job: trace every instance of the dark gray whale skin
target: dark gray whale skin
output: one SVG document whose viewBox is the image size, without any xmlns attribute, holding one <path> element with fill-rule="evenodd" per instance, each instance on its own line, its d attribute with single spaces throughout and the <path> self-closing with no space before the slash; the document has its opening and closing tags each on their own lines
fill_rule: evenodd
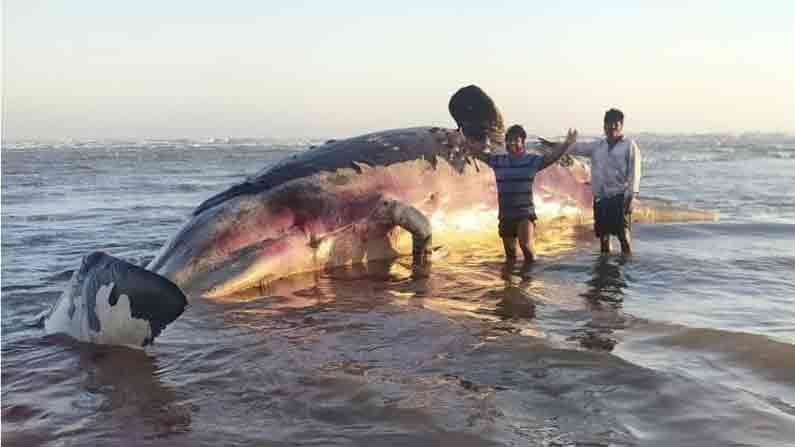
<svg viewBox="0 0 795 447">
<path fill-rule="evenodd" d="M 315 146 L 304 152 L 286 158 L 275 165 L 260 172 L 241 183 L 206 200 L 195 209 L 192 215 L 197 215 L 210 208 L 238 195 L 259 193 L 298 178 L 310 176 L 322 172 L 332 172 L 339 169 L 352 168 L 361 173 L 361 166 L 380 166 L 384 167 L 398 163 L 415 160 L 425 160 L 432 162 L 439 158 L 453 159 L 460 154 L 455 136 L 456 130 L 435 127 L 420 127 L 390 130 L 339 140 L 330 140 L 321 146 Z"/>
</svg>

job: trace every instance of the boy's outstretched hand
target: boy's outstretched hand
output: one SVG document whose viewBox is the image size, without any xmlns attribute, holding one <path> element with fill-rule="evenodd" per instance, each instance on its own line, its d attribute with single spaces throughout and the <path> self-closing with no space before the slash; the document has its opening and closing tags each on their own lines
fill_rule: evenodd
<svg viewBox="0 0 795 447">
<path fill-rule="evenodd" d="M 565 141 L 562 143 L 554 143 L 542 137 L 538 137 L 538 142 L 542 145 L 544 154 L 544 160 L 542 169 L 547 167 L 559 160 L 571 147 L 576 142 L 577 134 L 576 129 L 569 129 Z"/>
<path fill-rule="evenodd" d="M 567 146 L 575 143 L 577 138 L 578 133 L 576 129 L 569 129 L 566 138 L 565 142 L 562 144 Z M 560 144 L 549 140 L 543 137 L 538 137 L 537 140 L 538 143 L 545 147 L 554 147 Z"/>
<path fill-rule="evenodd" d="M 577 139 L 578 133 L 576 129 L 571 129 L 571 127 L 568 131 L 566 139 L 564 143 L 567 147 L 575 143 Z"/>
</svg>

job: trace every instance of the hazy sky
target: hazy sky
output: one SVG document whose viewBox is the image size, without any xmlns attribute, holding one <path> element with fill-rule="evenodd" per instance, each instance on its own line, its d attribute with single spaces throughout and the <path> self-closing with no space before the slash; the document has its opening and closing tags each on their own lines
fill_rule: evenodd
<svg viewBox="0 0 795 447">
<path fill-rule="evenodd" d="M 475 82 L 496 100 L 508 123 L 523 123 L 530 133 L 558 135 L 571 125 L 586 133 L 599 133 L 603 111 L 613 105 L 625 110 L 627 132 L 715 132 L 768 131 L 795 132 L 795 1 L 622 1 L 514 2 L 456 1 L 317 1 L 311 2 L 139 0 L 3 0 L 3 138 L 9 140 L 26 138 L 263 137 L 343 137 L 380 129 L 418 125 L 454 126 L 447 112 L 448 97 L 459 87 Z"/>
</svg>

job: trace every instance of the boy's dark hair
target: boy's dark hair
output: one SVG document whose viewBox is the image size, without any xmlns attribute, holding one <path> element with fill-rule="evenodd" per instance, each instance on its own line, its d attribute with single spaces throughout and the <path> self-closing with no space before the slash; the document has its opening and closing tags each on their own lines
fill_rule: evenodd
<svg viewBox="0 0 795 447">
<path fill-rule="evenodd" d="M 517 124 L 518 125 L 512 125 L 507 131 L 505 137 L 506 141 L 518 137 L 522 139 L 522 140 L 526 140 L 527 136 L 526 132 L 522 126 Z"/>
<path fill-rule="evenodd" d="M 624 122 L 624 114 L 620 109 L 612 108 L 605 112 L 604 119 L 604 123 L 611 122 Z"/>
</svg>

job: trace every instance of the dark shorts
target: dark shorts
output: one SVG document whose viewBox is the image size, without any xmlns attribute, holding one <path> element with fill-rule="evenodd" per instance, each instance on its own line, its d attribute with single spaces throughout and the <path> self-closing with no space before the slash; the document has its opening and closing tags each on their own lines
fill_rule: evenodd
<svg viewBox="0 0 795 447">
<path fill-rule="evenodd" d="M 534 224 L 537 219 L 535 213 L 532 213 L 528 216 L 505 218 L 500 218 L 498 229 L 500 238 L 518 238 L 518 226 L 520 223 L 528 220 Z"/>
<path fill-rule="evenodd" d="M 597 237 L 613 235 L 623 235 L 625 231 L 631 229 L 631 212 L 626 211 L 624 205 L 624 194 L 608 198 L 594 201 L 594 230 Z"/>
</svg>

